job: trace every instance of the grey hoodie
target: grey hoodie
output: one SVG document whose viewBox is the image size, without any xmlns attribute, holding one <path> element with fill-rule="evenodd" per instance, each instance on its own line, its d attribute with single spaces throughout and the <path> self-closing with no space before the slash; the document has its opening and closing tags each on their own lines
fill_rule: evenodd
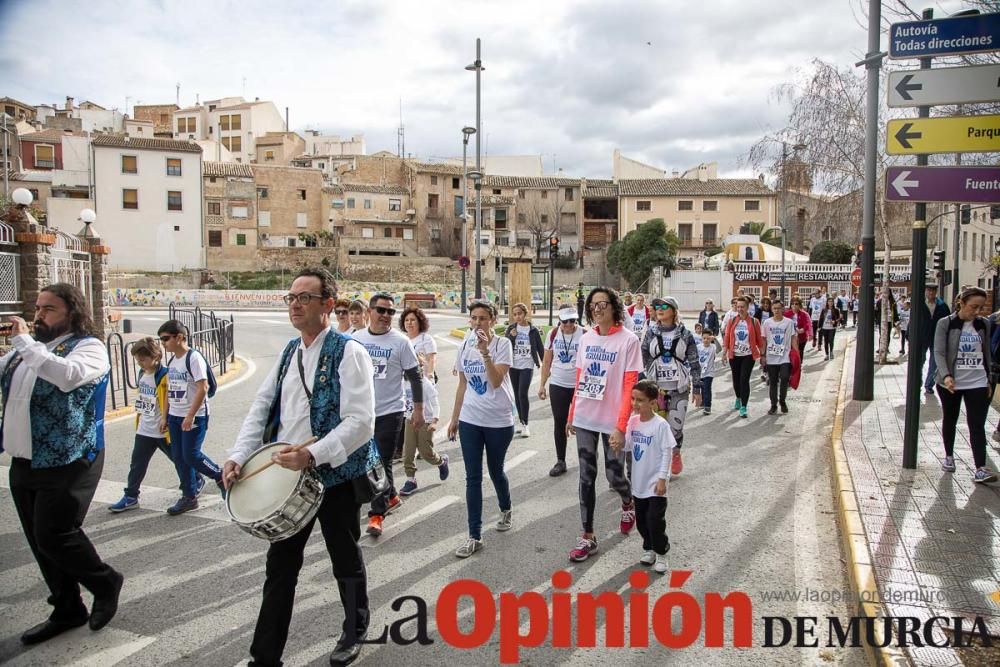
<svg viewBox="0 0 1000 667">
<path fill-rule="evenodd" d="M 954 377 L 954 364 L 957 357 L 961 332 L 965 322 L 959 319 L 956 313 L 940 319 L 936 324 L 933 346 L 936 367 L 935 382 L 942 385 L 945 378 L 949 376 Z M 990 322 L 985 317 L 976 317 L 972 322 L 975 330 L 979 335 L 982 347 L 984 363 L 988 381 L 992 381 L 993 363 L 990 342 Z"/>
</svg>

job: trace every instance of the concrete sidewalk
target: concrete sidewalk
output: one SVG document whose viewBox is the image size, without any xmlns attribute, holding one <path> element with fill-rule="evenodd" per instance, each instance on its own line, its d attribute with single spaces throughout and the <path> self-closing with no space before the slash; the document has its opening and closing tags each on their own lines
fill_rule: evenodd
<svg viewBox="0 0 1000 667">
<path fill-rule="evenodd" d="M 941 471 L 944 454 L 941 433 L 941 410 L 936 395 L 922 394 L 917 469 L 902 469 L 906 364 L 876 366 L 873 402 L 851 400 L 854 368 L 854 342 L 847 348 L 833 437 L 835 471 L 839 492 L 841 525 L 850 578 L 861 599 L 861 610 L 866 616 L 915 617 L 924 622 L 933 617 L 962 617 L 964 632 L 971 633 L 976 616 L 981 618 L 992 637 L 1000 637 L 1000 484 L 974 484 L 972 454 L 963 410 L 958 426 L 955 450 L 956 473 Z M 875 649 L 876 664 L 955 665 L 1000 665 L 1000 640 L 993 639 L 993 649 L 916 647 Z M 996 469 L 1000 453 L 988 446 L 988 467 Z M 953 638 L 950 632 L 934 629 L 935 644 Z M 989 412 L 988 435 L 997 423 L 997 412 Z"/>
</svg>

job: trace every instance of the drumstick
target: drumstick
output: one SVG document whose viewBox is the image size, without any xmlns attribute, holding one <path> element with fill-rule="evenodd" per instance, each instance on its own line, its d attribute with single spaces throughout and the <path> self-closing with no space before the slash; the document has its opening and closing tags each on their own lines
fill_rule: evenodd
<svg viewBox="0 0 1000 667">
<path fill-rule="evenodd" d="M 238 478 L 234 481 L 239 482 L 247 480 L 275 464 L 274 460 L 270 460 L 259 468 L 245 476 Z M 291 452 L 296 452 L 317 441 L 317 437 L 313 437 L 298 445 L 294 446 L 291 450 Z"/>
</svg>

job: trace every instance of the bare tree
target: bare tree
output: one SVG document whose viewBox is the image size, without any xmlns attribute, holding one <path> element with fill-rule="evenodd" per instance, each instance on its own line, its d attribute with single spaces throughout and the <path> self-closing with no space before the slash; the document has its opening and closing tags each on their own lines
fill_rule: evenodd
<svg viewBox="0 0 1000 667">
<path fill-rule="evenodd" d="M 535 248 L 535 256 L 536 260 L 540 259 L 542 248 L 547 247 L 551 238 L 558 236 L 560 229 L 561 217 L 566 205 L 559 188 L 542 190 L 527 190 L 528 196 L 519 203 L 517 207 L 518 220 L 517 230 L 530 232 Z"/>
</svg>

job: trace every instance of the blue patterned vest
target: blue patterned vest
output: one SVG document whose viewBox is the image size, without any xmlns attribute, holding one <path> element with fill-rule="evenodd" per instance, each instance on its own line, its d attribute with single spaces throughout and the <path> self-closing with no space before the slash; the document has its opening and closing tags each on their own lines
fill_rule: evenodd
<svg viewBox="0 0 1000 667">
<path fill-rule="evenodd" d="M 104 448 L 104 415 L 108 374 L 69 392 L 64 392 L 55 385 L 40 378 L 36 379 L 29 406 L 32 447 L 31 467 L 37 469 L 67 465 L 85 456 L 91 460 Z M 14 372 L 23 358 L 16 352 L 0 377 L 4 413 Z M 84 338 L 72 337 L 54 347 L 53 354 L 59 357 L 66 357 Z M 2 449 L 2 428 L 0 428 L 0 452 Z"/>
<path fill-rule="evenodd" d="M 343 358 L 345 346 L 352 338 L 331 329 L 324 339 L 320 360 L 316 370 L 310 403 L 310 423 L 313 434 L 320 438 L 334 429 L 341 423 L 340 408 L 340 389 L 339 366 Z M 316 470 L 327 488 L 365 475 L 379 463 L 378 451 L 373 437 L 367 444 L 362 446 L 349 455 L 344 463 L 335 468 L 327 464 L 318 465 Z M 295 352 L 302 340 L 298 338 L 289 342 L 282 355 L 277 378 L 275 397 L 269 413 L 270 417 L 267 430 L 276 434 L 280 423 L 280 408 L 282 385 Z"/>
</svg>

